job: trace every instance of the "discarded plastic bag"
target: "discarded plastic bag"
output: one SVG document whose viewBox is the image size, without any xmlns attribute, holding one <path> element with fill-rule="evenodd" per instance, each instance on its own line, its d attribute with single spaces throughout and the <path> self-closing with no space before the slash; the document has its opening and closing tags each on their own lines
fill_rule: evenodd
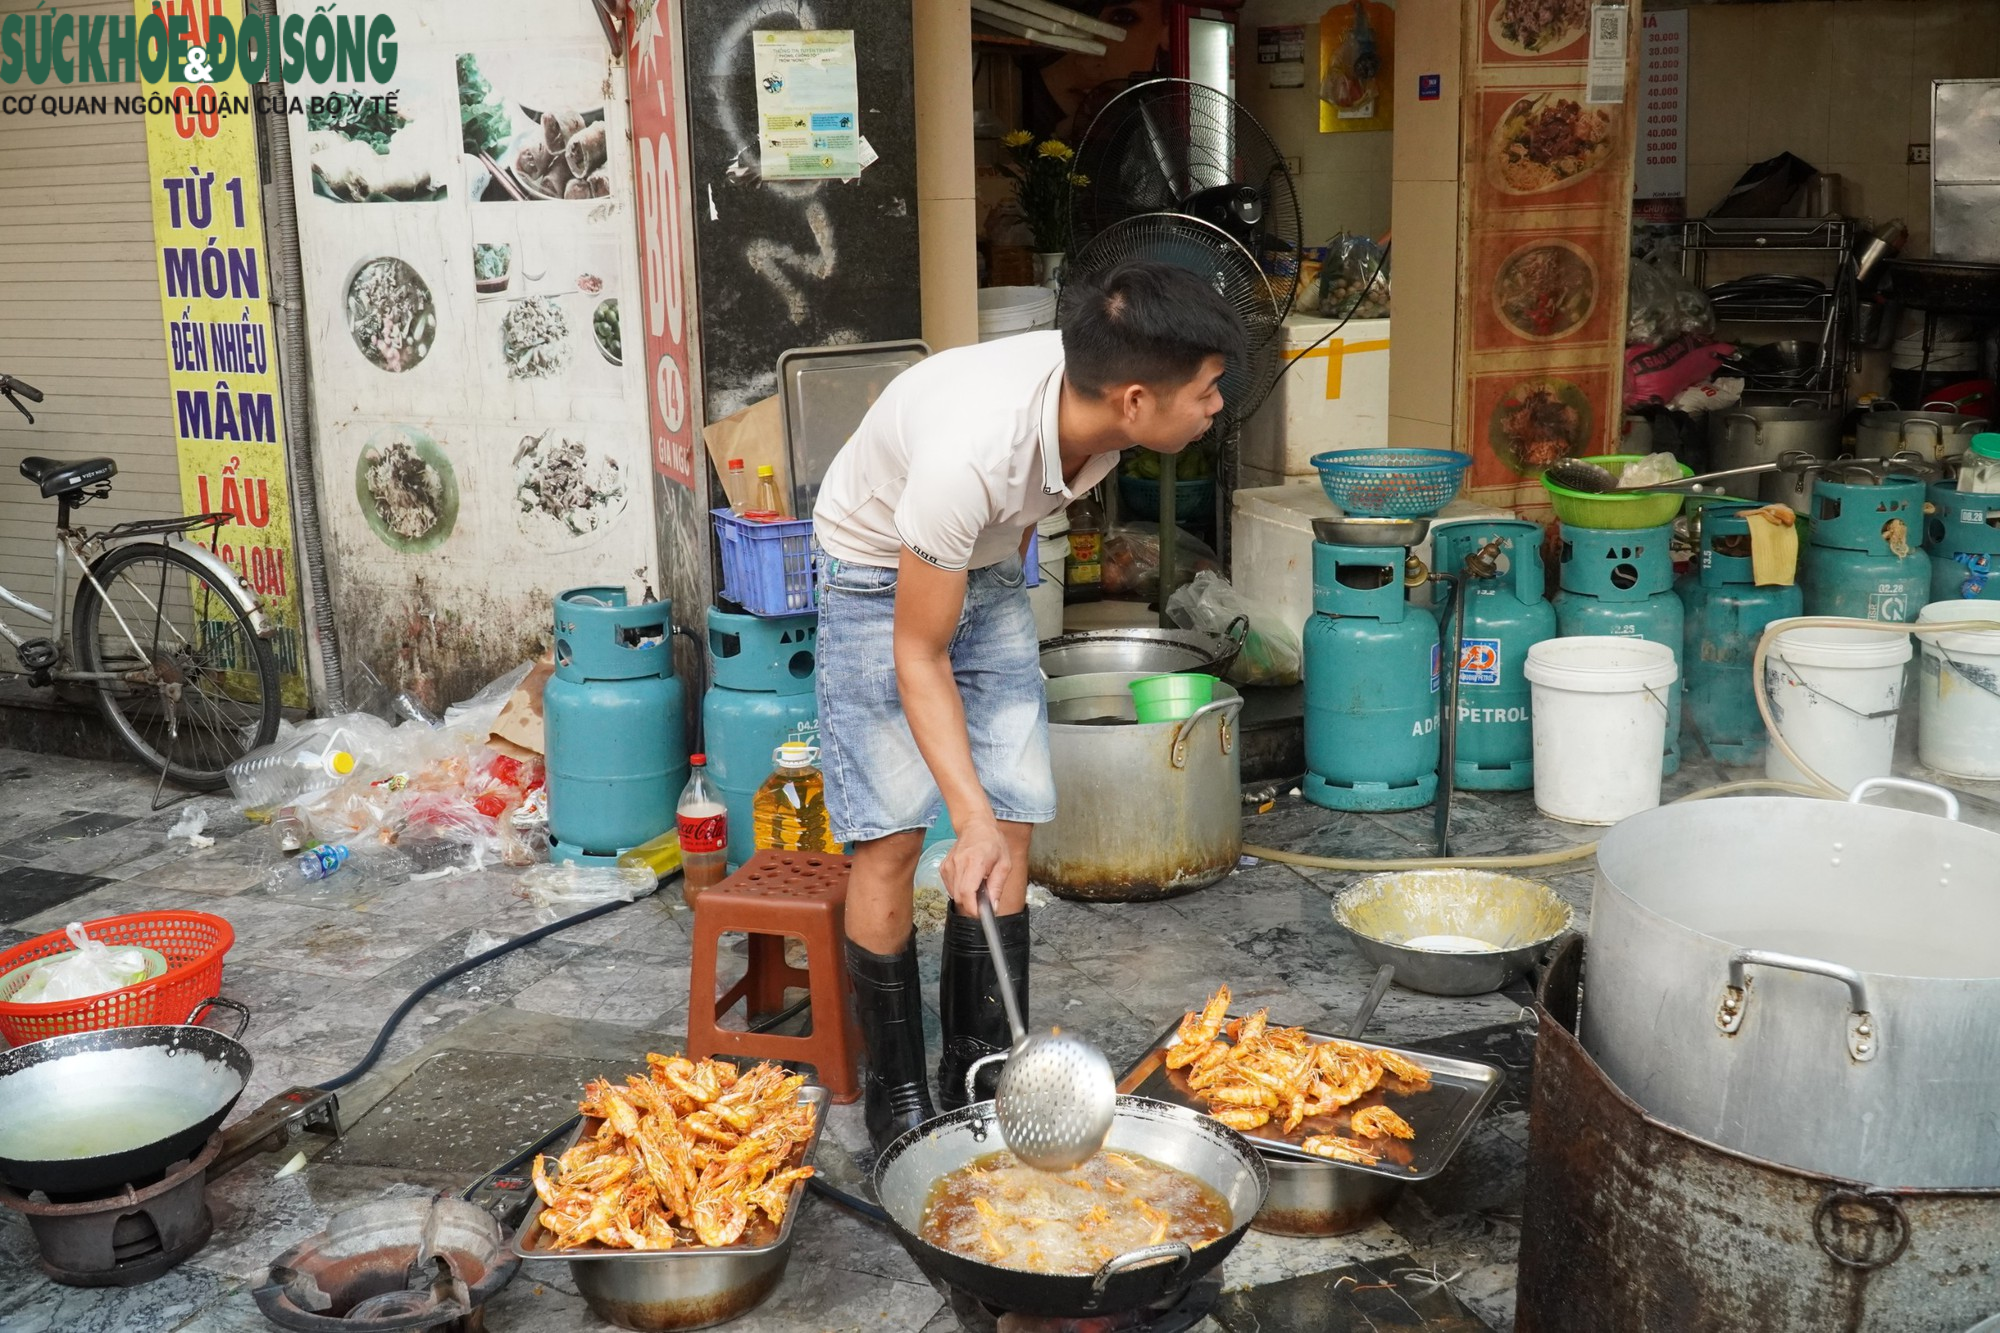
<svg viewBox="0 0 2000 1333">
<path fill-rule="evenodd" d="M 75 950 L 57 956 L 41 965 L 9 1001 L 16 1003 L 52 1003 L 82 999 L 114 991 L 146 979 L 152 963 L 144 951 L 134 948 L 114 949 L 85 935 L 81 923 L 71 922 L 65 930 Z"/>
<path fill-rule="evenodd" d="M 1195 574 L 1189 585 L 1176 591 L 1167 602 L 1168 615 L 1181 627 L 1223 635 L 1238 617 L 1248 617 L 1249 629 L 1239 653 L 1226 674 L 1226 679 L 1238 685 L 1291 685 L 1301 680 L 1302 650 L 1299 634 L 1269 609 L 1249 599 L 1219 574 L 1207 569 Z"/>
<path fill-rule="evenodd" d="M 182 811 L 166 835 L 167 841 L 186 840 L 196 851 L 214 846 L 215 838 L 204 834 L 208 819 L 207 810 L 200 806 L 189 806 Z"/>
<path fill-rule="evenodd" d="M 1102 547 L 1102 586 L 1107 596 L 1153 602 L 1158 600 L 1160 541 L 1157 523 L 1136 522 L 1112 528 Z M 1175 589 L 1185 585 L 1199 572 L 1220 567 L 1214 550 L 1177 527 Z"/>
<path fill-rule="evenodd" d="M 596 904 L 617 901 L 630 902 L 653 893 L 658 887 L 659 880 L 647 869 L 565 863 L 548 863 L 529 867 L 519 878 L 521 892 L 538 908 L 547 911 L 559 908 L 578 909 Z"/>
</svg>

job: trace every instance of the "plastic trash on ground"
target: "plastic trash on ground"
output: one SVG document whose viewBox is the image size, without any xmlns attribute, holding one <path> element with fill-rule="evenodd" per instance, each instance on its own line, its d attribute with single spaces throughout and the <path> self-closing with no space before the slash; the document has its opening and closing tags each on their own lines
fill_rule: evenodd
<svg viewBox="0 0 2000 1333">
<path fill-rule="evenodd" d="M 528 868 L 519 879 L 520 891 L 539 909 L 546 913 L 565 915 L 602 903 L 615 901 L 630 902 L 649 895 L 657 889 L 659 880 L 645 868 L 560 863 L 547 863 Z"/>
<path fill-rule="evenodd" d="M 214 846 L 215 838 L 204 833 L 208 820 L 208 814 L 205 808 L 198 806 L 189 806 L 182 811 L 165 836 L 168 841 L 186 840 L 192 848 L 199 850 Z"/>
<path fill-rule="evenodd" d="M 1222 635 L 1240 615 L 1249 618 L 1249 630 L 1242 647 L 1224 678 L 1237 685 L 1294 685 L 1301 679 L 1302 647 L 1299 634 L 1270 609 L 1244 596 L 1219 574 L 1205 569 L 1170 597 L 1167 608 L 1170 617 L 1181 627 Z"/>
<path fill-rule="evenodd" d="M 85 935 L 81 923 L 71 922 L 65 930 L 75 949 L 42 964 L 9 1000 L 14 1003 L 53 1003 L 81 999 L 114 991 L 146 979 L 152 964 L 145 951 L 135 948 L 114 949 Z"/>
</svg>

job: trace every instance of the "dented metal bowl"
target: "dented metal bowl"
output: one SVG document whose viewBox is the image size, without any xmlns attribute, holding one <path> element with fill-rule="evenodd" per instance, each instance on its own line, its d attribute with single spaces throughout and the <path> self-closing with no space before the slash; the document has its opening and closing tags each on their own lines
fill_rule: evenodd
<svg viewBox="0 0 2000 1333">
<path fill-rule="evenodd" d="M 1393 964 L 1397 983 L 1434 995 L 1465 996 L 1497 991 L 1530 970 L 1554 940 L 1570 928 L 1574 912 L 1544 883 L 1514 876 L 1477 870 L 1441 869 L 1394 872 L 1368 877 L 1341 893 L 1332 905 L 1335 919 L 1353 938 L 1359 951 L 1374 964 Z M 1443 944 L 1411 944 L 1437 936 L 1481 941 L 1492 947 L 1459 949 Z"/>
</svg>

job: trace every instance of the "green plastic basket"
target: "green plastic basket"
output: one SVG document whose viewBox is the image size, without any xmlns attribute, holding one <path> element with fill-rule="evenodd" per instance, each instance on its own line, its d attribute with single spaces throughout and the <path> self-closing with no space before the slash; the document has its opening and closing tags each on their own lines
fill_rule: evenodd
<svg viewBox="0 0 2000 1333">
<path fill-rule="evenodd" d="M 1595 494 L 1573 490 L 1550 481 L 1545 474 L 1541 483 L 1549 494 L 1556 517 L 1566 524 L 1597 529 L 1628 530 L 1658 527 L 1673 521 L 1687 497 L 1675 494 L 1621 495 L 1615 493 Z M 1613 454 L 1591 457 L 1584 460 L 1605 467 L 1617 476 L 1623 466 L 1640 460 L 1644 455 Z M 1682 477 L 1695 475 L 1691 466 L 1680 464 Z"/>
<path fill-rule="evenodd" d="M 1133 681 L 1128 686 L 1134 700 L 1137 719 L 1140 723 L 1169 723 L 1183 721 L 1211 702 L 1218 680 L 1215 676 L 1196 673 L 1177 673 L 1147 677 Z"/>
</svg>

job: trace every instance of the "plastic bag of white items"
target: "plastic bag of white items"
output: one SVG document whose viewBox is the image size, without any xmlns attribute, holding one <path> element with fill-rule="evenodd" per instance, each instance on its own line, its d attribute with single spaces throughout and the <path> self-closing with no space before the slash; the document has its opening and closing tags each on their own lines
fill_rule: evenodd
<svg viewBox="0 0 2000 1333">
<path fill-rule="evenodd" d="M 1238 685 L 1291 685 L 1301 680 L 1302 652 L 1299 634 L 1267 608 L 1252 602 L 1218 573 L 1204 571 L 1196 574 L 1189 585 L 1173 593 L 1166 609 L 1176 625 L 1224 636 L 1239 617 L 1248 619 L 1248 630 L 1239 652 L 1226 674 L 1226 679 Z"/>
<path fill-rule="evenodd" d="M 1706 296 L 1686 278 L 1659 263 L 1635 257 L 1629 265 L 1628 346 L 1658 346 L 1688 333 L 1712 334 L 1714 330 L 1713 310 Z"/>
<path fill-rule="evenodd" d="M 520 891 L 540 910 L 565 914 L 601 903 L 617 901 L 630 902 L 653 893 L 658 888 L 658 879 L 647 869 L 570 863 L 547 863 L 529 867 L 519 878 Z"/>
<path fill-rule="evenodd" d="M 1320 316 L 1340 319 L 1364 319 L 1385 317 L 1390 311 L 1390 273 L 1386 251 L 1370 237 L 1342 233 L 1327 243 L 1324 263 L 1320 269 L 1317 307 Z"/>
<path fill-rule="evenodd" d="M 8 999 L 16 1003 L 52 1003 L 82 999 L 114 991 L 147 979 L 153 964 L 145 952 L 136 948 L 112 948 L 87 936 L 80 923 L 71 922 L 65 930 L 75 950 L 57 956 L 39 966 L 21 988 Z"/>
<path fill-rule="evenodd" d="M 1678 481 L 1682 475 L 1680 462 L 1671 452 L 1656 452 L 1624 465 L 1617 478 L 1617 488 L 1627 489 L 1665 484 Z"/>
<path fill-rule="evenodd" d="M 475 743 L 484 743 L 509 698 L 527 677 L 534 665 L 533 661 L 524 662 L 493 680 L 470 697 L 446 708 L 442 724 L 445 729 L 466 732 Z"/>
<path fill-rule="evenodd" d="M 1110 531 L 1102 546 L 1102 588 L 1105 596 L 1154 602 L 1158 601 L 1160 541 L 1158 526 L 1152 523 L 1138 522 L 1118 526 Z M 1198 572 L 1220 568 L 1215 551 L 1177 527 L 1175 589 L 1187 584 Z"/>
</svg>

